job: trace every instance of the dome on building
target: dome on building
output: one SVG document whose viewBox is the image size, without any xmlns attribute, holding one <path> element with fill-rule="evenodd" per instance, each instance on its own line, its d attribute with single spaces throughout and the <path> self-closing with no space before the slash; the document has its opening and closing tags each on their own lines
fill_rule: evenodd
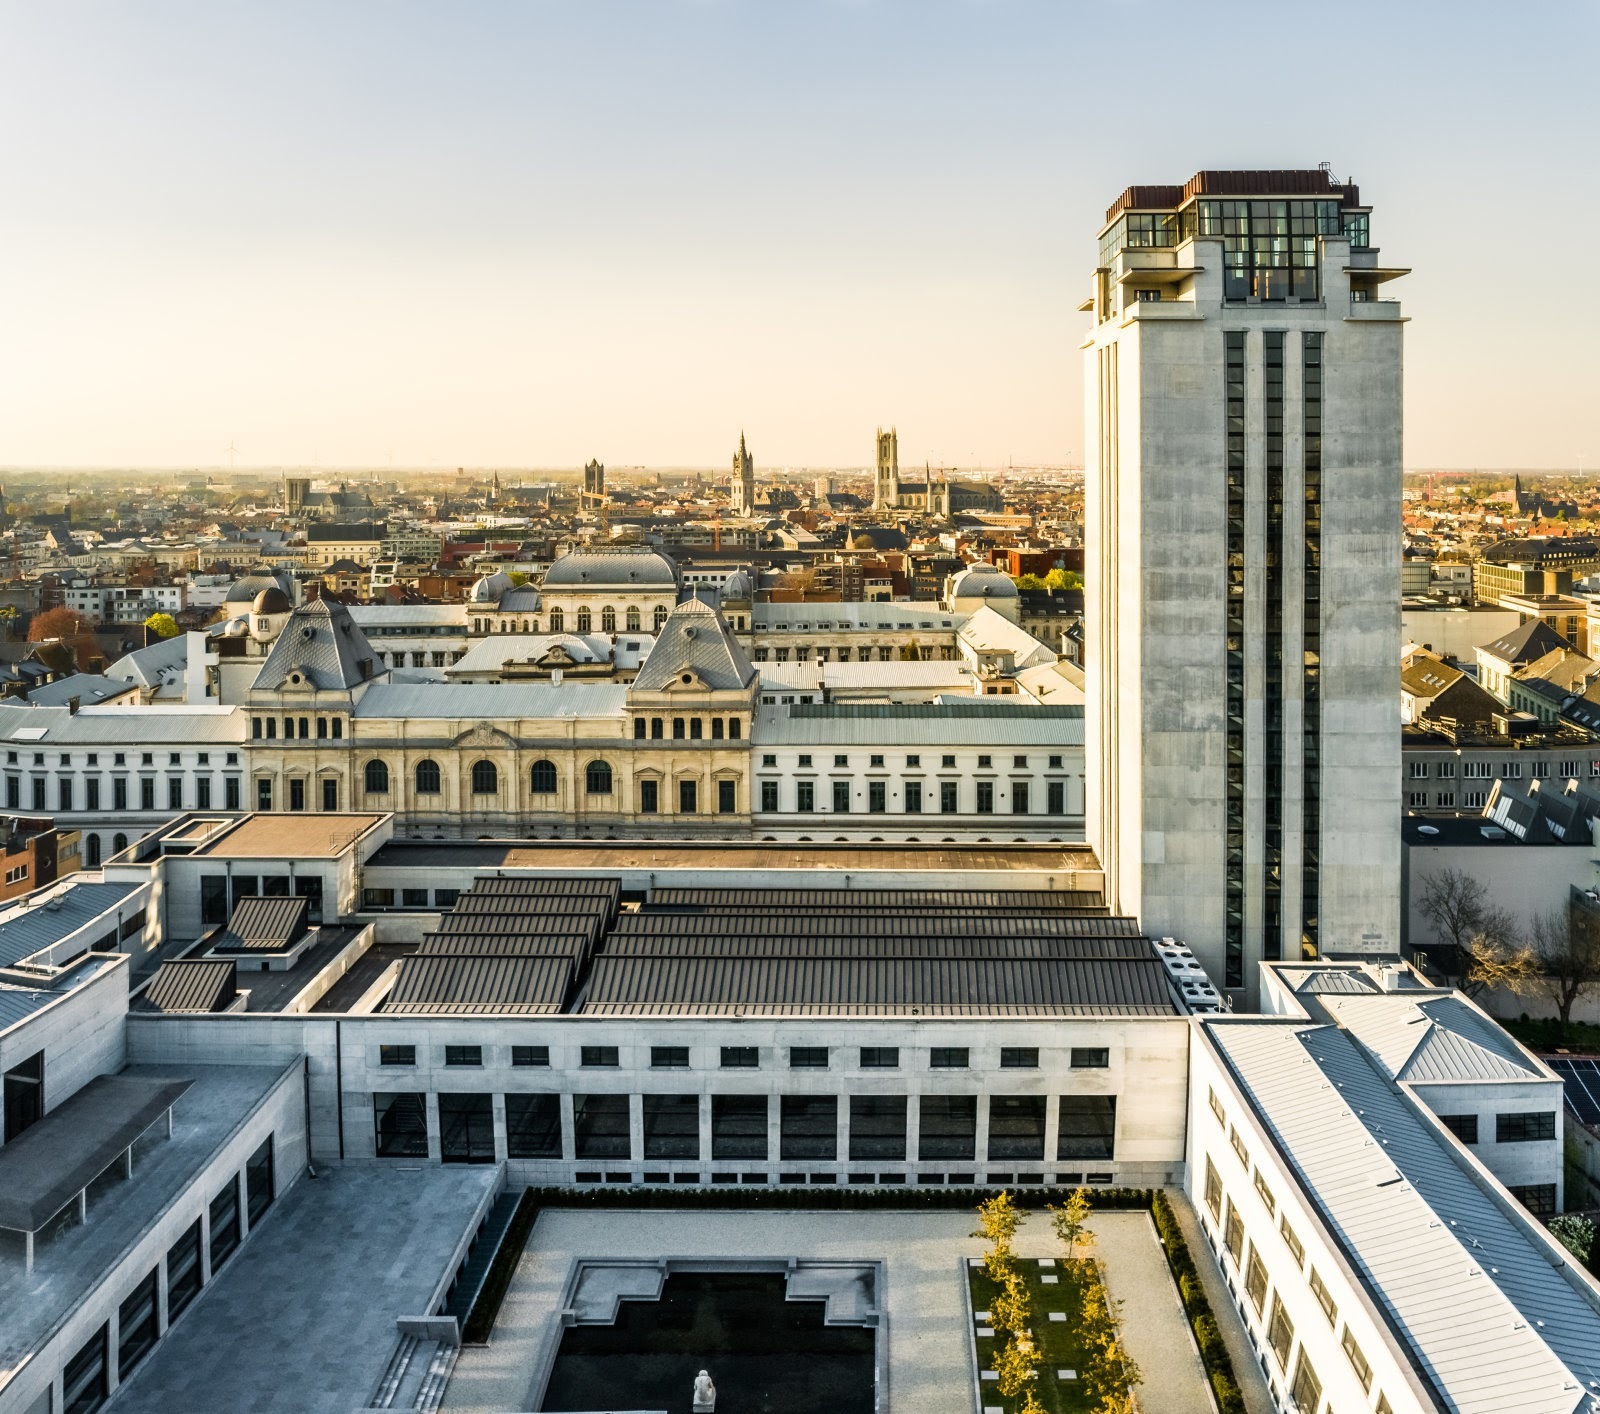
<svg viewBox="0 0 1600 1414">
<path fill-rule="evenodd" d="M 510 576 L 502 569 L 484 577 L 474 583 L 469 596 L 469 602 L 476 604 L 498 604 L 503 595 L 516 586 Z"/>
<path fill-rule="evenodd" d="M 231 586 L 224 600 L 225 605 L 251 606 L 262 592 L 273 588 L 287 596 L 287 589 L 284 578 L 263 568 L 242 577 Z"/>
<path fill-rule="evenodd" d="M 246 617 L 241 616 L 229 619 L 223 629 L 221 636 L 236 638 L 248 636 L 250 627 L 250 620 Z"/>
<path fill-rule="evenodd" d="M 275 584 L 263 590 L 255 597 L 252 608 L 254 616 L 288 614 L 292 612 L 293 605 L 283 590 Z"/>
<path fill-rule="evenodd" d="M 753 589 L 750 575 L 742 568 L 730 574 L 721 589 L 719 597 L 721 602 L 737 602 L 746 603 L 752 601 Z"/>
<path fill-rule="evenodd" d="M 882 551 L 899 551 L 909 548 L 909 540 L 905 533 L 894 527 L 865 527 L 852 534 L 850 548 L 857 550 Z"/>
<path fill-rule="evenodd" d="M 996 566 L 979 563 L 969 566 L 952 577 L 949 592 L 952 603 L 962 599 L 1018 599 L 1019 592 L 1013 580 Z"/>
<path fill-rule="evenodd" d="M 613 546 L 574 551 L 555 561 L 544 577 L 543 588 L 591 591 L 677 588 L 677 573 L 673 562 L 660 552 L 643 546 Z"/>
</svg>

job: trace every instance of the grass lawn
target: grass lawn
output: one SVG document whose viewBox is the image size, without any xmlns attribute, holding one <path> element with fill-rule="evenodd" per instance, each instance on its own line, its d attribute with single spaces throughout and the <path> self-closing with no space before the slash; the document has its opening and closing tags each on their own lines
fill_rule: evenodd
<svg viewBox="0 0 1600 1414">
<path fill-rule="evenodd" d="M 1092 1406 L 1079 1381 L 1058 1380 L 1057 1369 L 1084 1371 L 1088 1358 L 1081 1336 L 1080 1321 L 1083 1294 L 1088 1280 L 1096 1279 L 1091 1261 L 1056 1259 L 1052 1266 L 1041 1266 L 1036 1258 L 1017 1258 L 1017 1267 L 1027 1287 L 1033 1308 L 1032 1335 L 1042 1355 L 1033 1389 L 1039 1402 L 1051 1414 L 1088 1414 Z M 973 1312 L 989 1311 L 997 1288 L 981 1267 L 968 1267 Z M 993 1381 L 982 1382 L 981 1404 L 1002 1407 L 1010 1414 L 1022 1399 L 1005 1399 Z M 1002 1337 L 975 1338 L 980 1370 L 992 1368 L 993 1352 Z M 1065 1312 L 1066 1321 L 1051 1321 L 1048 1312 Z M 1057 1276 L 1055 1285 L 1041 1282 L 1043 1276 Z"/>
</svg>

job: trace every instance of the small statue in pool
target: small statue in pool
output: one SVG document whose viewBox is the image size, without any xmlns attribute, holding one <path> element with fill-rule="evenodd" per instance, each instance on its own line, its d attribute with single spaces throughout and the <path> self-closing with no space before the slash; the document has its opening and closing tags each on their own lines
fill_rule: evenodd
<svg viewBox="0 0 1600 1414">
<path fill-rule="evenodd" d="M 695 1379 L 693 1393 L 693 1414 L 714 1414 L 716 1399 L 716 1388 L 707 1371 L 702 1369 Z"/>
</svg>

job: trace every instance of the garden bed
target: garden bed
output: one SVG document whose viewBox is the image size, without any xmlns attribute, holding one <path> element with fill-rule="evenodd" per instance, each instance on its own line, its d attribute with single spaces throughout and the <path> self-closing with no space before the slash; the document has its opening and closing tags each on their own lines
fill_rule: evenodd
<svg viewBox="0 0 1600 1414">
<path fill-rule="evenodd" d="M 1053 1259 L 1016 1258 L 1016 1268 L 1028 1292 L 1033 1312 L 1030 1331 L 1041 1355 L 1037 1377 L 1033 1382 L 1033 1396 L 1048 1414 L 1092 1414 L 1093 1402 L 1079 1378 L 1092 1358 L 1081 1320 L 1085 1295 L 1091 1283 L 1101 1280 L 1096 1264 L 1089 1258 Z M 1004 1409 L 1011 1414 L 1021 1406 L 1023 1395 L 1008 1399 L 998 1391 L 993 1380 L 982 1380 L 981 1372 L 993 1369 L 993 1354 L 1001 1335 L 980 1337 L 975 1333 L 988 1325 L 977 1316 L 988 1312 L 999 1289 L 982 1266 L 968 1266 L 968 1279 L 974 1323 L 974 1341 L 980 1378 L 981 1407 Z M 1075 1371 L 1075 1378 L 1060 1379 L 1060 1370 Z M 1050 1320 L 1051 1312 L 1065 1314 L 1065 1321 Z"/>
</svg>

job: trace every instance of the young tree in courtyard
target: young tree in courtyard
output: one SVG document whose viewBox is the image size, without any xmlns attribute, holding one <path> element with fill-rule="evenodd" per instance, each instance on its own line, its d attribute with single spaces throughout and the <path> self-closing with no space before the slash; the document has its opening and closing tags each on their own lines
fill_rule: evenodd
<svg viewBox="0 0 1600 1414">
<path fill-rule="evenodd" d="M 1005 1331 L 1020 1335 L 1028 1332 L 1031 1315 L 1031 1298 L 1026 1285 L 1018 1272 L 1014 1268 L 1006 1271 L 1000 1289 L 990 1301 L 990 1324 L 998 1331 Z"/>
<path fill-rule="evenodd" d="M 1087 1248 L 1094 1245 L 1094 1234 L 1086 1230 L 1091 1207 L 1090 1195 L 1086 1188 L 1080 1187 L 1072 1191 L 1063 1205 L 1050 1205 L 1049 1210 L 1052 1215 L 1052 1224 L 1057 1237 L 1065 1247 L 1068 1260 L 1075 1259 L 1079 1245 Z"/>
<path fill-rule="evenodd" d="M 1011 1270 L 1013 1259 L 1012 1243 L 1023 1218 L 1007 1191 L 1001 1192 L 982 1202 L 978 1208 L 980 1223 L 978 1230 L 970 1235 L 983 1238 L 991 1244 L 985 1256 L 985 1268 L 992 1281 L 1003 1282 L 1005 1274 Z"/>
<path fill-rule="evenodd" d="M 1085 1290 L 1082 1307 L 1082 1333 L 1091 1353 L 1082 1377 L 1083 1389 L 1093 1401 L 1094 1414 L 1122 1414 L 1133 1406 L 1133 1390 L 1143 1381 L 1139 1369 L 1121 1341 L 1118 1327 L 1123 1303 L 1111 1301 L 1097 1270 L 1094 1279 Z"/>
<path fill-rule="evenodd" d="M 170 614 L 163 612 L 156 612 L 147 617 L 143 625 L 154 638 L 165 640 L 176 636 L 180 630 L 176 621 Z"/>
<path fill-rule="evenodd" d="M 1022 1393 L 1037 1376 L 1039 1353 L 1030 1336 L 1023 1332 L 1006 1343 L 1004 1347 L 995 1353 L 994 1364 L 999 1392 L 1008 1398 L 1013 1398 Z"/>
</svg>

